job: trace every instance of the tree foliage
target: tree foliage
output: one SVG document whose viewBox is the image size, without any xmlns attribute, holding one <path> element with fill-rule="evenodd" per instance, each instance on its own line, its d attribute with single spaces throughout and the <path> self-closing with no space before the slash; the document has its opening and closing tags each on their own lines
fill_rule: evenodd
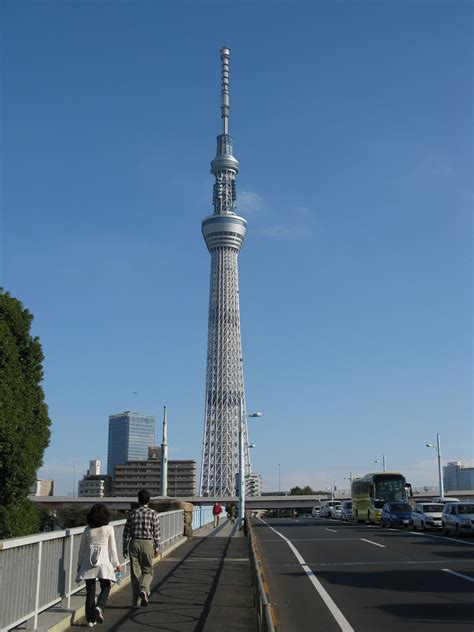
<svg viewBox="0 0 474 632">
<path fill-rule="evenodd" d="M 296 486 L 290 489 L 290 495 L 316 495 L 314 494 L 318 493 L 309 486 L 306 486 L 302 488 L 298 486 Z"/>
<path fill-rule="evenodd" d="M 44 358 L 39 338 L 31 336 L 30 331 L 33 315 L 18 301 L 0 287 L 0 504 L 2 508 L 0 515 L 0 538 L 13 537 L 37 531 L 39 521 L 39 513 L 27 498 L 35 479 L 38 468 L 42 465 L 44 452 L 49 443 L 50 433 L 50 421 L 41 383 L 43 379 L 43 370 L 42 363 Z"/>
</svg>

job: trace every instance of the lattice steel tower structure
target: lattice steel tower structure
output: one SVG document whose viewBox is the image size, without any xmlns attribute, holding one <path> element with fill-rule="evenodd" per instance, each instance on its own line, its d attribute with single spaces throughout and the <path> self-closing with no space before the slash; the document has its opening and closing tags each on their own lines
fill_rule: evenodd
<svg viewBox="0 0 474 632">
<path fill-rule="evenodd" d="M 246 234 L 247 224 L 245 219 L 236 214 L 236 176 L 239 170 L 238 162 L 232 152 L 232 139 L 229 133 L 229 65 L 230 49 L 225 47 L 220 50 L 222 65 L 221 114 L 223 125 L 222 135 L 217 136 L 217 153 L 211 164 L 211 172 L 214 176 L 213 199 L 214 213 L 203 220 L 202 231 L 211 259 L 205 410 L 205 417 L 201 469 L 200 494 L 206 496 L 235 495 L 239 468 L 239 425 L 242 414 L 245 476 L 249 473 L 250 465 L 249 459 L 241 345 L 238 276 L 238 256 Z"/>
</svg>

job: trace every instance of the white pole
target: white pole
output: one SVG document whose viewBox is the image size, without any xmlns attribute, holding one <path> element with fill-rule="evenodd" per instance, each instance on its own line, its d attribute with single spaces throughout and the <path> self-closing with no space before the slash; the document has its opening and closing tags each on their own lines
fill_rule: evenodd
<svg viewBox="0 0 474 632">
<path fill-rule="evenodd" d="M 440 433 L 437 433 L 437 441 L 438 463 L 439 484 L 439 488 L 440 498 L 444 498 L 444 487 L 442 473 L 442 464 L 440 441 Z"/>
<path fill-rule="evenodd" d="M 168 495 L 168 456 L 167 433 L 167 409 L 164 405 L 163 420 L 163 431 L 161 449 L 161 456 L 160 489 L 160 496 L 165 497 Z M 175 493 L 176 496 L 176 490 Z"/>
<path fill-rule="evenodd" d="M 383 472 L 386 472 L 386 463 L 385 456 L 383 453 Z"/>
<path fill-rule="evenodd" d="M 243 444 L 244 438 L 243 426 L 244 422 L 243 411 L 243 401 L 240 397 L 239 418 L 239 528 L 242 529 L 244 525 L 245 509 L 245 484 L 244 461 L 244 448 Z"/>
</svg>

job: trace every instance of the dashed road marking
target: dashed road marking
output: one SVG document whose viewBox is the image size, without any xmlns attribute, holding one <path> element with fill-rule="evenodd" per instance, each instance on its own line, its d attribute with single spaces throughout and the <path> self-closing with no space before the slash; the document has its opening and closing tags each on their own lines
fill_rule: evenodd
<svg viewBox="0 0 474 632">
<path fill-rule="evenodd" d="M 443 571 L 458 577 L 474 583 L 474 578 L 457 572 L 453 571 L 449 569 L 443 568 L 445 569 L 440 569 Z"/>
<path fill-rule="evenodd" d="M 338 533 L 338 531 L 333 529 L 327 528 L 325 528 L 325 530 L 331 532 Z"/>
<path fill-rule="evenodd" d="M 354 630 L 325 589 L 312 571 L 306 563 L 304 559 L 291 541 L 278 531 L 272 527 L 266 522 L 262 520 L 270 529 L 276 533 L 286 542 L 300 564 L 302 568 L 326 605 L 338 624 L 342 632 L 354 632 Z"/>
<path fill-rule="evenodd" d="M 382 548 L 386 548 L 386 545 L 383 545 L 369 540 L 364 538 L 361 538 L 362 541 L 366 542 L 379 547 Z"/>
</svg>

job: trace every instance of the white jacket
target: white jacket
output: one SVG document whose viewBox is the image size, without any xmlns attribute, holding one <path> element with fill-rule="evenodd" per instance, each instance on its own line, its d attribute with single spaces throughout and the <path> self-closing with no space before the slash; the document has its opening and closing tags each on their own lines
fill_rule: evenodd
<svg viewBox="0 0 474 632">
<path fill-rule="evenodd" d="M 98 528 L 93 528 L 87 527 L 82 536 L 79 552 L 78 563 L 79 567 L 76 579 L 76 581 L 99 578 L 115 581 L 115 568 L 119 563 L 117 552 L 114 530 L 109 524 Z"/>
</svg>

